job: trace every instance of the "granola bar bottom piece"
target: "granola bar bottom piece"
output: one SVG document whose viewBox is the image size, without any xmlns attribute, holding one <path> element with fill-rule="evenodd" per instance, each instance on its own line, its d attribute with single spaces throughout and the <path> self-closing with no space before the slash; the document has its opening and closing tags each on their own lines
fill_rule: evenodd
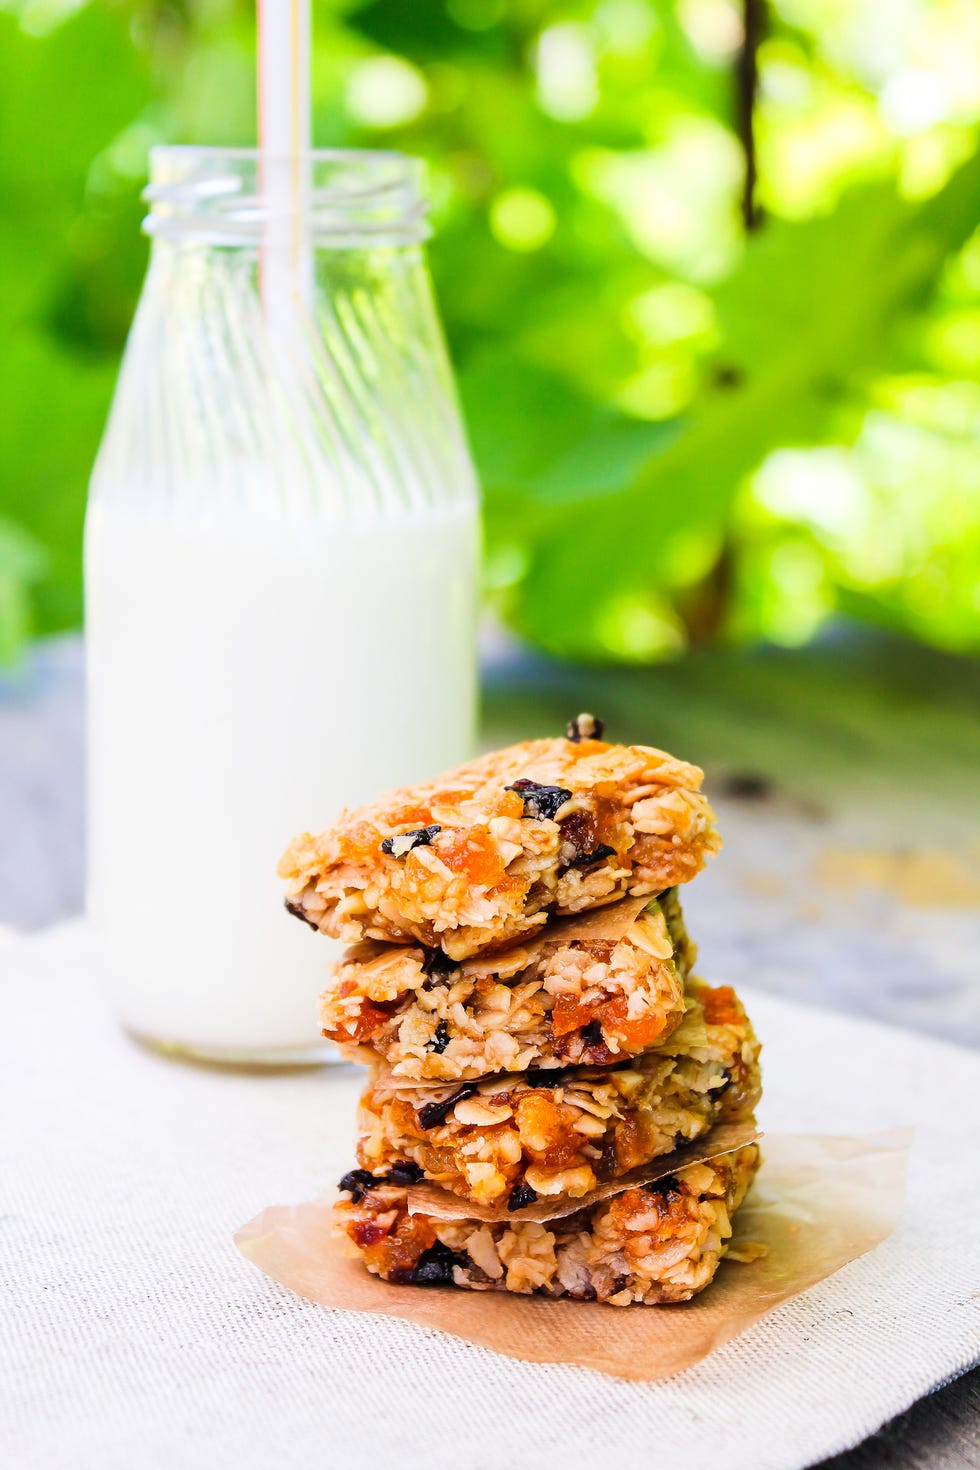
<svg viewBox="0 0 980 1470">
<path fill-rule="evenodd" d="M 491 1222 L 437 1218 L 408 1212 L 405 1187 L 353 1171 L 342 1180 L 343 1192 L 335 1208 L 336 1222 L 352 1256 L 359 1257 L 369 1271 L 393 1283 L 448 1286 L 600 1301 L 617 1306 L 685 1302 L 709 1285 L 729 1245 L 734 1217 L 759 1167 L 759 1149 L 753 1144 L 706 1162 L 693 1164 L 647 1185 L 632 1187 L 568 1216 L 542 1223 L 502 1219 Z"/>
</svg>

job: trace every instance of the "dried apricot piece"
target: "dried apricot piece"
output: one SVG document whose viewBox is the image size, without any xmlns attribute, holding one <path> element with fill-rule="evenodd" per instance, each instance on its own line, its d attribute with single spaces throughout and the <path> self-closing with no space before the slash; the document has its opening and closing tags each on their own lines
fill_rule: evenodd
<svg viewBox="0 0 980 1470">
<path fill-rule="evenodd" d="M 439 858 L 449 870 L 463 875 L 472 883 L 491 887 L 500 883 L 504 878 L 506 871 L 496 843 L 489 835 L 477 829 L 452 833 L 448 839 L 443 838 L 436 850 Z"/>
<path fill-rule="evenodd" d="M 724 1025 L 738 1025 L 742 1024 L 744 1013 L 732 986 L 720 986 L 718 987 L 706 987 L 698 992 L 698 999 L 703 1010 L 706 1024 L 711 1026 Z"/>
</svg>

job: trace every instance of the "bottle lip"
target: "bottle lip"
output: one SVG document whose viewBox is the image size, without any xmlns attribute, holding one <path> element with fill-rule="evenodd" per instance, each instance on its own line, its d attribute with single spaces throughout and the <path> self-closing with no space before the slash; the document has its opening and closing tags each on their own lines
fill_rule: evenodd
<svg viewBox="0 0 980 1470">
<path fill-rule="evenodd" d="M 150 149 L 150 182 L 142 194 L 151 207 L 142 227 L 153 238 L 246 246 L 260 243 L 269 230 L 285 223 L 298 224 L 312 243 L 338 248 L 370 244 L 405 244 L 424 240 L 429 235 L 422 160 L 390 150 L 320 149 L 292 157 L 263 154 L 256 149 L 161 145 Z"/>
</svg>

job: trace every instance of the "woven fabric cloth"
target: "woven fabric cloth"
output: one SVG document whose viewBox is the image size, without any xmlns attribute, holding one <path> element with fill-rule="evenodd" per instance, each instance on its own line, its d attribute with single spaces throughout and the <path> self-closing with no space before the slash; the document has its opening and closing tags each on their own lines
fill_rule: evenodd
<svg viewBox="0 0 980 1470">
<path fill-rule="evenodd" d="M 491 1470 L 538 1464 L 580 1470 L 595 1467 L 803 1467 L 857 1442 L 916 1398 L 980 1359 L 980 1194 L 974 1137 L 980 1058 L 957 1048 L 756 994 L 745 997 L 765 1046 L 766 1097 L 761 1121 L 770 1130 L 858 1133 L 911 1124 L 916 1128 L 905 1212 L 896 1233 L 877 1250 L 795 1300 L 692 1370 L 657 1384 L 627 1383 L 573 1368 L 522 1364 L 408 1323 L 320 1309 L 274 1285 L 236 1254 L 231 1232 L 266 1205 L 310 1198 L 349 1165 L 357 1075 L 351 1069 L 265 1077 L 228 1075 L 171 1063 L 143 1052 L 119 1033 L 94 984 L 84 928 L 76 923 L 33 939 L 0 936 L 3 1024 L 0 1034 L 0 1272 L 6 1301 L 0 1317 L 0 1463 L 23 1470 L 256 1470 L 326 1465 Z"/>
</svg>

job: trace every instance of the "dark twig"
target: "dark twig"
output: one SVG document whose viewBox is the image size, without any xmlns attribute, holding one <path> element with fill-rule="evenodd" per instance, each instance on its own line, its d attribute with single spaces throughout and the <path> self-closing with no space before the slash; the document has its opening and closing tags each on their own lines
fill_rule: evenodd
<svg viewBox="0 0 980 1470">
<path fill-rule="evenodd" d="M 755 116 L 758 88 L 758 49 L 766 21 L 766 0 L 743 0 L 743 37 L 736 62 L 737 128 L 744 155 L 744 178 L 741 205 L 743 221 L 747 231 L 753 231 L 760 224 L 760 213 L 756 198 L 757 174 L 757 160 L 755 126 Z"/>
<path fill-rule="evenodd" d="M 742 0 L 743 34 L 735 65 L 735 101 L 736 127 L 743 151 L 744 167 L 741 212 L 745 230 L 750 233 L 758 229 L 761 222 L 761 212 L 756 197 L 758 176 L 755 121 L 758 92 L 758 48 L 767 23 L 766 0 Z M 726 530 L 716 561 L 703 579 L 678 604 L 691 646 L 708 645 L 716 642 L 724 626 L 732 596 L 736 569 L 736 553 L 730 530 Z M 743 375 L 739 366 L 722 363 L 715 368 L 715 388 L 734 392 L 741 386 Z"/>
</svg>

